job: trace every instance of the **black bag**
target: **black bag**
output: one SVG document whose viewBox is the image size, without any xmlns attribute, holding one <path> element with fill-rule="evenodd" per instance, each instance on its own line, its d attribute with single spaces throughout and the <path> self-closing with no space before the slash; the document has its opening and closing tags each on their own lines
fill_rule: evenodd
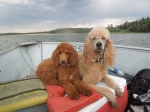
<svg viewBox="0 0 150 112">
<path fill-rule="evenodd" d="M 144 69 L 140 70 L 132 79 L 131 82 L 128 86 L 129 95 L 128 98 L 128 103 L 126 108 L 126 112 L 128 111 L 133 112 L 135 111 L 131 108 L 131 105 L 136 106 L 141 106 L 141 104 L 144 108 L 144 112 L 148 112 L 148 106 L 150 106 L 150 69 Z M 149 98 L 148 101 L 145 101 L 142 99 L 140 98 L 144 98 L 144 99 Z M 133 95 L 133 94 L 135 95 L 136 94 L 139 96 L 135 98 Z M 147 95 L 148 96 L 146 96 L 143 95 Z M 141 96 L 145 96 L 144 97 L 143 97 Z"/>
</svg>

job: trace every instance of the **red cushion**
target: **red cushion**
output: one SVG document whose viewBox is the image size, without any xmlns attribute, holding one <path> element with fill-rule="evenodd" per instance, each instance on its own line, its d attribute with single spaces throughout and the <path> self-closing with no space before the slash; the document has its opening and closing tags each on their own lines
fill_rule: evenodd
<svg viewBox="0 0 150 112">
<path fill-rule="evenodd" d="M 102 96 L 92 89 L 91 89 L 93 94 L 90 96 L 85 96 L 81 94 L 80 93 L 80 98 L 77 100 L 71 100 L 69 96 L 64 96 L 65 94 L 65 92 L 63 88 L 59 86 L 53 86 L 47 85 L 46 88 L 49 96 L 48 97 L 46 101 L 48 108 L 50 112 L 75 112 L 81 109 L 97 100 L 101 98 L 102 98 Z"/>
</svg>

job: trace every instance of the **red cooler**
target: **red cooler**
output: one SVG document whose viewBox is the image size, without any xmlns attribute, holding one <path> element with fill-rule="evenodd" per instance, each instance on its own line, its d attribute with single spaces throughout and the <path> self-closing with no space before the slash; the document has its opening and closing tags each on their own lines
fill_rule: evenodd
<svg viewBox="0 0 150 112">
<path fill-rule="evenodd" d="M 80 110 L 79 112 L 124 112 L 128 101 L 128 94 L 126 80 L 122 78 L 110 75 L 107 75 L 110 77 L 118 84 L 123 92 L 123 97 L 118 97 L 117 95 L 116 100 L 117 100 L 119 109 L 118 110 L 111 107 L 111 106 L 106 97 L 104 97 L 87 106 Z M 101 82 L 97 84 L 97 86 L 106 87 L 112 90 L 115 95 L 115 91 L 106 85 L 105 83 Z"/>
<path fill-rule="evenodd" d="M 118 104 L 119 109 L 116 109 L 112 108 L 106 97 L 102 96 L 99 94 L 94 90 L 92 90 L 93 94 L 90 96 L 84 96 L 81 94 L 80 93 L 80 98 L 77 100 L 70 100 L 70 99 L 66 94 L 65 96 L 65 92 L 63 88 L 58 86 L 46 86 L 47 91 L 49 95 L 46 102 L 49 110 L 50 110 L 50 112 L 85 112 L 124 112 L 127 104 L 128 94 L 127 90 L 126 81 L 125 79 L 109 75 L 108 76 L 110 77 L 118 84 L 123 92 L 123 97 L 116 97 Z M 101 82 L 96 85 L 98 86 L 105 87 L 111 89 L 115 95 L 115 93 L 114 90 L 107 86 L 105 83 Z"/>
</svg>

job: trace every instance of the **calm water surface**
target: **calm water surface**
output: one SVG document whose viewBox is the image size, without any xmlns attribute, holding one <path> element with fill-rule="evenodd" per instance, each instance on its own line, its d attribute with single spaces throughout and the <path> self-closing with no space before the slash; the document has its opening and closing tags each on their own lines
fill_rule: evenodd
<svg viewBox="0 0 150 112">
<path fill-rule="evenodd" d="M 14 46 L 23 42 L 33 42 L 37 41 L 50 42 L 60 42 L 64 41 L 69 42 L 85 42 L 85 40 L 88 34 L 68 34 L 64 35 L 60 34 L 61 35 L 10 35 L 0 36 L 0 51 L 10 48 Z M 144 47 L 150 48 L 150 33 L 127 33 L 123 34 L 111 34 L 111 38 L 114 43 L 114 44 L 119 45 L 131 46 Z"/>
</svg>

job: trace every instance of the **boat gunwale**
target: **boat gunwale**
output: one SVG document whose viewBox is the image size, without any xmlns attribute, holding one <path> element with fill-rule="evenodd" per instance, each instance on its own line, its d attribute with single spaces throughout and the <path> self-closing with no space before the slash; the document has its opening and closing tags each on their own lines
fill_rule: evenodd
<svg viewBox="0 0 150 112">
<path fill-rule="evenodd" d="M 12 52 L 11 51 L 18 48 L 20 46 L 17 46 L 13 47 L 0 51 L 0 57 L 4 54 L 8 52 Z"/>
<path fill-rule="evenodd" d="M 0 51 L 0 57 L 3 54 L 7 52 L 9 52 L 21 46 L 29 45 L 30 46 L 30 45 L 38 44 L 39 42 L 31 42 L 31 43 L 29 42 L 27 44 L 23 44 L 23 43 L 19 44 L 13 47 Z M 145 48 L 145 47 L 136 47 L 136 46 L 124 46 L 124 45 L 114 45 L 115 48 L 133 49 L 133 50 L 144 50 L 144 51 L 150 51 L 150 48 Z M 42 42 L 43 44 L 49 44 L 52 43 L 52 44 L 58 44 L 62 42 Z M 80 43 L 80 42 L 68 42 L 72 44 L 81 44 L 81 45 L 84 45 L 84 43 Z M 32 44 L 31 43 L 32 43 Z"/>
<path fill-rule="evenodd" d="M 28 43 L 24 42 L 20 44 L 16 44 L 16 46 L 12 47 L 9 48 L 4 50 L 0 51 L 0 57 L 4 54 L 8 52 L 10 52 L 15 49 L 16 49 L 21 46 L 32 45 L 40 43 L 38 42 L 26 42 Z M 24 45 L 24 43 L 25 43 L 25 44 Z"/>
<path fill-rule="evenodd" d="M 132 46 L 128 46 L 118 45 L 114 45 L 114 47 L 119 48 L 131 49 L 135 50 L 139 50 L 150 51 L 150 48 L 140 47 Z"/>
</svg>

